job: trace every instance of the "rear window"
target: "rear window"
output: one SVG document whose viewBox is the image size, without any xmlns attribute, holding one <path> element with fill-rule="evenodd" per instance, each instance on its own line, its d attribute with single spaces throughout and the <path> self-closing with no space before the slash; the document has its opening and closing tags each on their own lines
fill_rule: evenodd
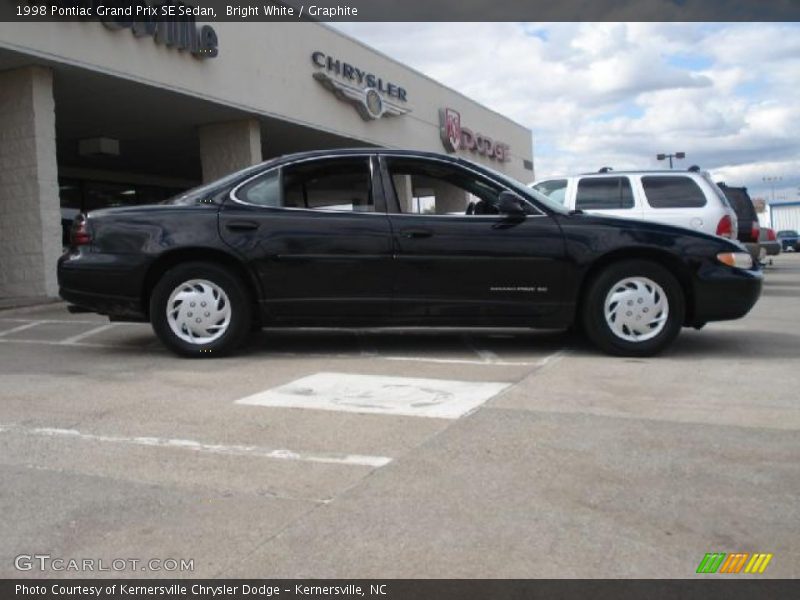
<svg viewBox="0 0 800 600">
<path fill-rule="evenodd" d="M 692 178 L 679 176 L 644 176 L 641 180 L 648 203 L 652 208 L 695 208 L 705 206 L 707 200 L 702 190 Z"/>
<path fill-rule="evenodd" d="M 584 178 L 579 181 L 576 199 L 576 209 L 628 209 L 634 207 L 634 202 L 630 183 L 627 177 L 600 177 L 596 178 Z"/>
</svg>

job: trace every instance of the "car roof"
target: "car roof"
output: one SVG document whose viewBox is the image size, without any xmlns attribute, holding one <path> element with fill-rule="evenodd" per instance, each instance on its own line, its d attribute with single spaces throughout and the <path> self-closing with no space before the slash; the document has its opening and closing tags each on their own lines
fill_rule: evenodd
<svg viewBox="0 0 800 600">
<path fill-rule="evenodd" d="M 343 157 L 367 154 L 373 155 L 386 154 L 397 156 L 405 156 L 419 158 L 429 158 L 447 161 L 472 167 L 483 166 L 478 163 L 456 156 L 443 153 L 421 150 L 411 150 L 382 147 L 370 146 L 366 147 L 339 148 L 324 150 L 317 150 L 286 154 L 271 158 L 261 163 L 257 167 L 272 165 L 277 165 L 298 160 L 328 157 Z"/>
</svg>

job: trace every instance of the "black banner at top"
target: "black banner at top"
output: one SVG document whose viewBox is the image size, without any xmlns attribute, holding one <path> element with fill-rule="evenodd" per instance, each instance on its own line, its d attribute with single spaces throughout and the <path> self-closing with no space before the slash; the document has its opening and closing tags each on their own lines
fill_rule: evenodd
<svg viewBox="0 0 800 600">
<path fill-rule="evenodd" d="M 207 22 L 223 21 L 240 22 L 270 21 L 293 22 L 306 20 L 319 21 L 406 22 L 476 22 L 499 21 L 572 22 L 631 21 L 664 22 L 800 21 L 800 0 L 310 0 L 128 0 L 0 0 L 0 21 L 55 21 L 75 18 L 125 22 L 185 19 Z"/>
</svg>

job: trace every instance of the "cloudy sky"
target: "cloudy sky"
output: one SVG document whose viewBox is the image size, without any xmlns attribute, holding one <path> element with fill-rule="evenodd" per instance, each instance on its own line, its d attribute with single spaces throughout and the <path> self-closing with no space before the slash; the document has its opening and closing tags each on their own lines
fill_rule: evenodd
<svg viewBox="0 0 800 600">
<path fill-rule="evenodd" d="M 770 198 L 773 192 L 763 177 L 781 177 L 774 190 L 777 199 L 797 200 L 800 183 L 800 24 L 720 23 L 341 23 L 336 27 L 358 39 L 533 129 L 536 177 L 595 170 L 606 165 L 616 168 L 662 168 L 655 158 L 656 153 L 684 151 L 688 158 L 676 164 L 686 167 L 697 163 L 731 185 L 747 185 L 752 196 Z"/>
</svg>

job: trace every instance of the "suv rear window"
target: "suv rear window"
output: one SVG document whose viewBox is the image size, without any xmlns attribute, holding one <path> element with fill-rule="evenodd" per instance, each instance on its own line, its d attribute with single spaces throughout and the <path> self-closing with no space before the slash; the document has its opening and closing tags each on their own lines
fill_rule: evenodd
<svg viewBox="0 0 800 600">
<path fill-rule="evenodd" d="M 576 199 L 576 209 L 628 209 L 635 205 L 629 180 L 625 177 L 597 177 L 595 178 L 583 178 L 579 181 Z"/>
<path fill-rule="evenodd" d="M 707 200 L 702 190 L 692 178 L 681 176 L 645 176 L 641 178 L 644 191 L 650 206 L 654 208 L 695 208 L 705 206 Z"/>
</svg>

